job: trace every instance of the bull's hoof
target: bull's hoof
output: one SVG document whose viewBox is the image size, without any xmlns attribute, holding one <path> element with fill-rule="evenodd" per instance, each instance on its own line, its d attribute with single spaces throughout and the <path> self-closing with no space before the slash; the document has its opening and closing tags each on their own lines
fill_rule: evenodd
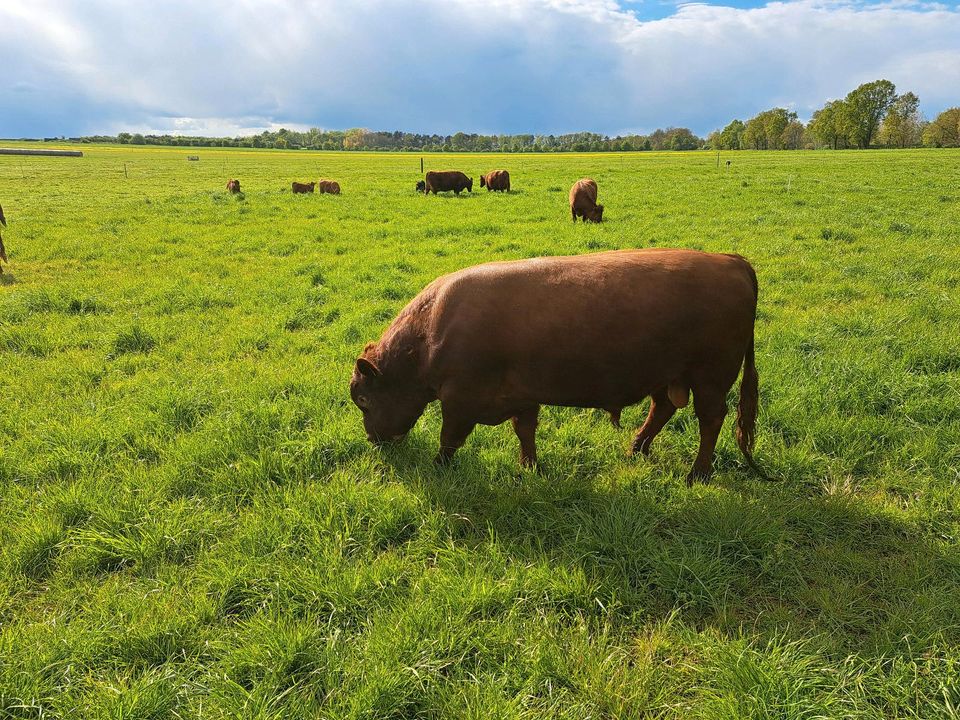
<svg viewBox="0 0 960 720">
<path fill-rule="evenodd" d="M 692 487 L 696 482 L 703 483 L 708 482 L 711 476 L 711 471 L 704 471 L 693 468 L 688 474 L 686 478 L 686 483 L 687 487 Z"/>
<path fill-rule="evenodd" d="M 540 465 L 536 459 L 521 457 L 519 464 L 523 470 L 538 472 L 538 474 L 541 470 Z"/>
<path fill-rule="evenodd" d="M 450 465 L 452 461 L 452 456 L 441 452 L 435 456 L 434 460 L 434 464 L 438 467 L 446 467 Z"/>
<path fill-rule="evenodd" d="M 648 438 L 641 438 L 634 441 L 631 450 L 631 456 L 640 453 L 646 457 L 650 457 L 652 440 Z"/>
</svg>

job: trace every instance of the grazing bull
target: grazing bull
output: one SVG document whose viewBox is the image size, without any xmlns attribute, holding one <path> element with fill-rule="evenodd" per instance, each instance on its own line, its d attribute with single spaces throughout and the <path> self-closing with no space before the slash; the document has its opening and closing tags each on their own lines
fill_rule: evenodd
<svg viewBox="0 0 960 720">
<path fill-rule="evenodd" d="M 240 181 L 236 179 L 230 179 L 226 185 L 226 190 L 233 194 L 237 194 L 241 192 Z"/>
<path fill-rule="evenodd" d="M 490 191 L 504 191 L 509 192 L 510 188 L 510 179 L 509 172 L 505 170 L 494 170 L 480 177 L 480 188 L 485 187 Z"/>
<path fill-rule="evenodd" d="M 292 184 L 292 192 L 295 194 L 300 194 L 313 193 L 315 189 L 316 183 L 314 182 L 306 183 L 302 183 L 294 181 Z"/>
<path fill-rule="evenodd" d="M 743 366 L 737 418 L 737 442 L 751 466 L 758 398 L 758 379 L 754 361 L 754 325 L 757 302 L 757 279 L 752 266 L 741 256 L 655 248 L 606 252 L 572 257 L 549 257 L 482 264 L 437 278 L 412 300 L 376 342 L 367 345 L 355 365 L 350 386 L 352 400 L 361 409 L 367 437 L 374 443 L 403 439 L 432 400 L 440 399 L 442 418 L 438 463 L 448 462 L 477 424 L 496 425 L 510 419 L 521 444 L 520 463 L 533 466 L 537 459 L 535 433 L 541 404 L 606 409 L 619 419 L 620 409 L 652 396 L 648 417 L 633 441 L 632 451 L 649 454 L 651 442 L 692 392 L 700 429 L 700 450 L 686 481 L 710 477 L 715 446 L 727 411 L 726 396 Z"/>
<path fill-rule="evenodd" d="M 8 262 L 6 253 L 2 238 L 2 235 L 0 235 L 0 261 L 4 262 Z M 4 228 L 7 225 L 5 217 L 3 213 L 2 206 L 0 206 L 0 223 Z M 3 274 L 2 264 L 0 264 L 0 274 Z"/>
<path fill-rule="evenodd" d="M 337 195 L 341 194 L 341 189 L 338 182 L 330 180 L 321 179 L 317 184 L 318 191 L 322 194 L 324 193 Z"/>
<path fill-rule="evenodd" d="M 429 194 L 431 191 L 435 194 L 445 191 L 452 191 L 458 195 L 465 189 L 472 192 L 473 180 L 461 171 L 431 171 L 426 173 L 425 178 L 425 194 Z"/>
<path fill-rule="evenodd" d="M 419 180 L 416 184 L 416 191 L 421 193 L 425 192 L 426 184 L 424 180 Z"/>
<path fill-rule="evenodd" d="M 573 221 L 576 222 L 578 217 L 582 217 L 584 222 L 589 221 L 598 223 L 602 222 L 602 218 L 604 207 L 596 203 L 598 190 L 596 182 L 588 177 L 575 182 L 571 189 L 569 195 L 569 201 Z"/>
</svg>

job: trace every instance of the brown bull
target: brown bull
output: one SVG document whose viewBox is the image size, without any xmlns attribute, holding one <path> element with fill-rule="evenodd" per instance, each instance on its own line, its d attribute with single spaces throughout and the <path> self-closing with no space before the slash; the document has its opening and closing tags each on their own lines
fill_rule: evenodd
<svg viewBox="0 0 960 720">
<path fill-rule="evenodd" d="M 315 182 L 305 183 L 301 183 L 293 180 L 292 185 L 292 193 L 297 194 L 313 193 L 315 189 L 316 184 Z"/>
<path fill-rule="evenodd" d="M 596 203 L 598 191 L 597 184 L 593 179 L 585 178 L 576 182 L 571 188 L 569 195 L 569 201 L 573 221 L 576 222 L 578 217 L 582 217 L 584 222 L 589 221 L 598 223 L 602 222 L 604 206 Z"/>
<path fill-rule="evenodd" d="M 509 192 L 510 188 L 510 178 L 508 170 L 494 170 L 480 177 L 480 188 L 485 187 L 490 191 L 502 191 Z"/>
<path fill-rule="evenodd" d="M 426 195 L 432 192 L 436 194 L 440 192 L 451 191 L 458 195 L 465 189 L 472 192 L 473 180 L 461 171 L 431 171 L 426 173 L 425 178 L 425 186 L 424 191 Z"/>
<path fill-rule="evenodd" d="M 226 190 L 232 194 L 236 194 L 241 192 L 240 181 L 236 179 L 230 179 L 226 185 Z"/>
<path fill-rule="evenodd" d="M 448 462 L 477 424 L 496 425 L 510 419 L 521 444 L 521 464 L 536 463 L 535 433 L 541 404 L 605 409 L 619 417 L 620 409 L 652 396 L 649 412 L 633 443 L 633 451 L 648 454 L 651 442 L 692 392 L 700 429 L 700 449 L 687 481 L 709 477 L 716 442 L 727 411 L 726 396 L 743 366 L 737 421 L 737 443 L 751 465 L 758 397 L 754 352 L 754 325 L 758 287 L 753 267 L 740 256 L 682 250 L 648 249 L 614 251 L 574 257 L 550 257 L 482 264 L 438 278 L 414 298 L 375 343 L 370 343 L 356 362 L 351 382 L 351 396 L 362 412 L 368 438 L 374 442 L 402 439 L 432 400 L 441 400 L 442 424 L 438 462 Z"/>
<path fill-rule="evenodd" d="M 318 192 L 322 194 L 324 193 L 337 195 L 341 194 L 341 189 L 338 182 L 331 180 L 320 179 L 317 185 Z"/>
</svg>

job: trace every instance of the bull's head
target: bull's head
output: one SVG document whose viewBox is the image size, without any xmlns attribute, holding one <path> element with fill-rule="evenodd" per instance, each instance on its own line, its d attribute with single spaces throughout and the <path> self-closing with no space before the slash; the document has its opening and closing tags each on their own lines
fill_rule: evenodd
<svg viewBox="0 0 960 720">
<path fill-rule="evenodd" d="M 423 180 L 419 180 L 416 185 L 416 191 L 419 192 L 424 192 L 426 187 L 425 181 Z"/>
<path fill-rule="evenodd" d="M 589 219 L 596 223 L 601 223 L 604 209 L 604 206 L 600 204 L 597 204 L 594 209 L 594 210 L 590 212 Z"/>
<path fill-rule="evenodd" d="M 470 192 L 472 192 L 473 183 L 473 179 L 469 178 L 468 180 L 467 187 Z"/>
<path fill-rule="evenodd" d="M 481 188 L 486 187 L 486 185 L 485 176 L 481 175 L 480 178 L 480 186 Z"/>
<path fill-rule="evenodd" d="M 428 393 L 415 382 L 407 382 L 400 378 L 395 378 L 381 371 L 375 360 L 375 344 L 371 343 L 357 360 L 350 384 L 351 398 L 363 414 L 363 420 L 368 439 L 375 444 L 402 440 L 420 417 L 431 398 Z"/>
</svg>

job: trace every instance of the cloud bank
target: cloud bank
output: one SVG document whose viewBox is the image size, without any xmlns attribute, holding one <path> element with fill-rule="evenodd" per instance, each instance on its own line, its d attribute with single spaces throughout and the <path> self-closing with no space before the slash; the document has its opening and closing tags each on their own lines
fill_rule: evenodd
<svg viewBox="0 0 960 720">
<path fill-rule="evenodd" d="M 286 127 L 402 129 L 421 132 L 552 133 L 587 130 L 613 134 L 681 124 L 702 133 L 773 106 L 786 106 L 807 117 L 828 99 L 840 97 L 860 83 L 883 77 L 919 94 L 923 110 L 931 115 L 960 101 L 960 9 L 956 4 L 831 2 L 799 0 L 739 8 L 703 3 L 652 6 L 608 0 L 426 0 L 412 3 L 395 0 L 226 0 L 143 2 L 36 0 L 0 0 L 0 136 L 11 137 L 147 131 L 226 135 Z"/>
</svg>

